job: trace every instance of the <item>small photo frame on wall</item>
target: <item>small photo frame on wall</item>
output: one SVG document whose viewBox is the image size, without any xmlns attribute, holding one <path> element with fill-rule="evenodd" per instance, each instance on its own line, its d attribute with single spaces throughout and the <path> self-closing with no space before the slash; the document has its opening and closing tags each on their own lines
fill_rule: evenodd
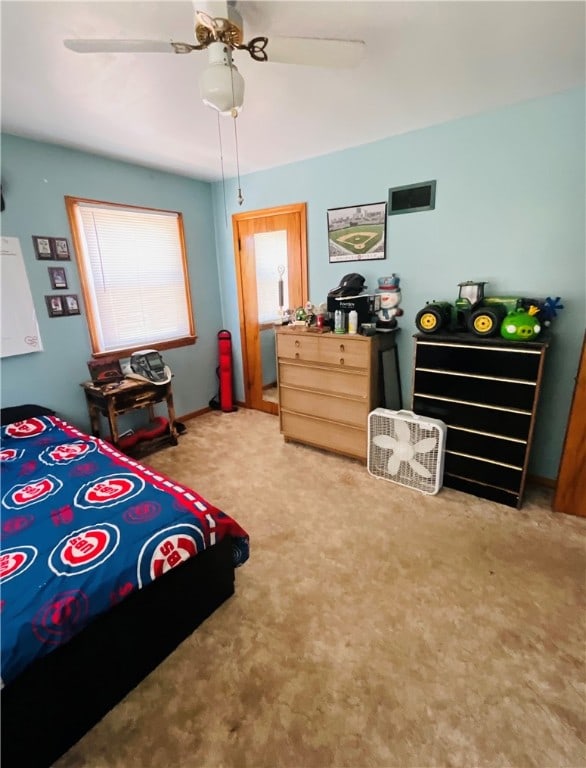
<svg viewBox="0 0 586 768">
<path fill-rule="evenodd" d="M 52 238 L 44 236 L 32 236 L 33 243 L 34 245 L 36 258 L 40 260 L 54 260 L 53 242 Z"/>
<path fill-rule="evenodd" d="M 45 299 L 47 306 L 49 317 L 56 317 L 63 316 L 65 313 L 63 298 L 65 297 L 60 296 L 54 296 L 46 295 Z"/>
<path fill-rule="evenodd" d="M 386 259 L 386 242 L 387 202 L 373 203 L 332 209 L 327 210 L 329 263 Z"/>
<path fill-rule="evenodd" d="M 77 295 L 67 295 L 63 297 L 64 303 L 64 310 L 67 315 L 80 315 L 80 309 L 78 297 Z"/>
<path fill-rule="evenodd" d="M 53 238 L 53 244 L 55 256 L 56 260 L 70 260 L 70 254 L 68 240 L 65 238 Z"/>
<path fill-rule="evenodd" d="M 49 267 L 48 270 L 52 289 L 67 289 L 68 287 L 67 278 L 66 273 L 64 268 L 60 267 Z"/>
</svg>

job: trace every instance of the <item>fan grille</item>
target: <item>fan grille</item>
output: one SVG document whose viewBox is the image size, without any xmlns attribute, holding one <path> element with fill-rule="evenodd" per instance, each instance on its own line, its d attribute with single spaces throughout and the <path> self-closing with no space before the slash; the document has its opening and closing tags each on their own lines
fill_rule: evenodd
<svg viewBox="0 0 586 768">
<path fill-rule="evenodd" d="M 443 464 L 446 427 L 442 421 L 433 419 L 424 421 L 411 412 L 397 412 L 379 408 L 369 414 L 368 427 L 368 470 L 371 475 L 429 494 L 437 493 L 441 487 L 443 479 Z"/>
</svg>

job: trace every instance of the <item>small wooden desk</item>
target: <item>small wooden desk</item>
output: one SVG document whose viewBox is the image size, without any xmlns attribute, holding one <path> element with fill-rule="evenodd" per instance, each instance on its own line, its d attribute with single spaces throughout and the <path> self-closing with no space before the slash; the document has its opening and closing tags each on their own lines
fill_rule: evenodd
<svg viewBox="0 0 586 768">
<path fill-rule="evenodd" d="M 131 411 L 147 408 L 150 421 L 155 420 L 154 405 L 160 402 L 166 402 L 169 422 L 169 431 L 165 434 L 149 440 L 141 441 L 125 452 L 135 456 L 149 453 L 166 444 L 177 445 L 178 439 L 175 423 L 175 415 L 171 382 L 158 385 L 131 379 L 124 379 L 120 384 L 97 385 L 90 380 L 80 384 L 84 390 L 93 435 L 101 437 L 100 414 L 107 418 L 110 432 L 110 441 L 119 448 L 118 416 Z"/>
</svg>

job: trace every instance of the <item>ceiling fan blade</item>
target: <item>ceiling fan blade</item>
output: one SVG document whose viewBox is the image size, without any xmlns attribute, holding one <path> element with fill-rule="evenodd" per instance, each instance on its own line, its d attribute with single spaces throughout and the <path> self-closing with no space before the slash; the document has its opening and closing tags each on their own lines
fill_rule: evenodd
<svg viewBox="0 0 586 768">
<path fill-rule="evenodd" d="M 349 68 L 357 66 L 363 57 L 366 47 L 364 41 L 335 40 L 331 39 L 284 37 L 270 37 L 266 48 L 269 62 L 293 64 L 332 68 Z"/>
<path fill-rule="evenodd" d="M 122 39 L 66 39 L 64 42 L 65 47 L 78 53 L 173 53 L 174 49 L 171 43 L 166 41 Z"/>
</svg>

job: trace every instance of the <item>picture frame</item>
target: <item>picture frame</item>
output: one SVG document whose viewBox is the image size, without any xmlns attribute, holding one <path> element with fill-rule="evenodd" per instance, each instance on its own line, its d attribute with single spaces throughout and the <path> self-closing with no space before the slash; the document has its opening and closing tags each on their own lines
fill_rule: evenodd
<svg viewBox="0 0 586 768">
<path fill-rule="evenodd" d="M 382 202 L 328 209 L 327 214 L 329 263 L 333 263 L 357 261 L 382 260 L 386 258 L 386 240 L 387 202 Z"/>
<path fill-rule="evenodd" d="M 53 290 L 66 289 L 68 288 L 67 276 L 64 267 L 48 267 L 48 271 L 51 283 L 51 287 Z"/>
<path fill-rule="evenodd" d="M 46 295 L 45 299 L 48 311 L 49 317 L 59 317 L 65 315 L 65 310 L 62 296 Z"/>
<path fill-rule="evenodd" d="M 59 238 L 55 237 L 57 238 L 52 238 L 53 244 L 53 251 L 55 255 L 55 259 L 60 260 L 70 260 L 70 253 L 68 240 L 65 238 Z"/>
<path fill-rule="evenodd" d="M 65 314 L 70 315 L 79 315 L 81 314 L 78 296 L 76 295 L 64 295 L 63 298 L 63 305 Z"/>
<path fill-rule="evenodd" d="M 46 236 L 32 236 L 33 243 L 35 251 L 35 255 L 38 260 L 54 260 L 54 251 L 53 238 Z"/>
</svg>

